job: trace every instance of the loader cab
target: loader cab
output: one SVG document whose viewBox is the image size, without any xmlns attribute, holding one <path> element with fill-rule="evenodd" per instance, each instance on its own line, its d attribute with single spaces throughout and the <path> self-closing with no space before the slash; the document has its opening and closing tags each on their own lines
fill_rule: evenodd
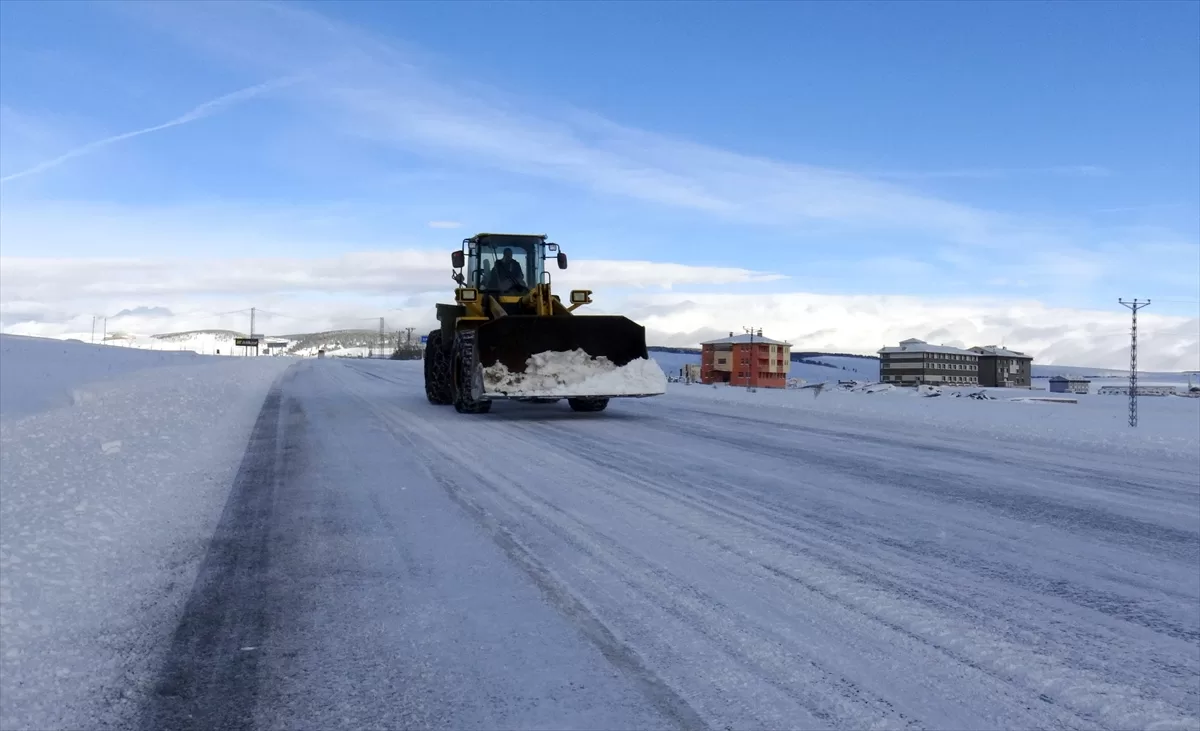
<svg viewBox="0 0 1200 731">
<path fill-rule="evenodd" d="M 465 248 L 464 275 L 466 284 L 486 293 L 498 296 L 522 296 L 537 284 L 550 281 L 545 266 L 545 257 L 549 251 L 557 252 L 558 245 L 546 242 L 544 235 L 479 234 L 464 241 Z M 558 258 L 560 268 L 565 268 L 565 255 L 559 253 Z"/>
</svg>

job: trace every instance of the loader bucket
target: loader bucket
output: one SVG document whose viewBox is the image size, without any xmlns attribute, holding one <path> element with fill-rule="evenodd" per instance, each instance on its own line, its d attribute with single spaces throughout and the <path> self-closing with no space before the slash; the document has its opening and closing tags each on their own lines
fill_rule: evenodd
<svg viewBox="0 0 1200 731">
<path fill-rule="evenodd" d="M 484 397 L 567 397 L 580 396 L 611 397 L 656 395 L 665 391 L 665 375 L 660 388 L 656 374 L 662 375 L 657 365 L 648 358 L 644 327 L 623 316 L 563 316 L 543 317 L 511 314 L 479 326 L 476 337 L 478 362 L 486 373 L 506 372 L 503 379 L 485 378 Z M 636 373 L 623 380 L 609 378 L 598 385 L 585 385 L 589 369 L 594 367 L 596 375 L 632 364 Z M 548 367 L 560 375 L 543 372 L 526 373 L 531 357 L 549 352 L 565 354 Z M 600 363 L 592 366 L 584 356 L 567 356 L 574 351 L 581 351 L 592 358 L 607 358 L 611 365 Z M 535 358 L 535 369 L 547 365 Z M 564 367 L 570 372 L 563 378 Z"/>
</svg>

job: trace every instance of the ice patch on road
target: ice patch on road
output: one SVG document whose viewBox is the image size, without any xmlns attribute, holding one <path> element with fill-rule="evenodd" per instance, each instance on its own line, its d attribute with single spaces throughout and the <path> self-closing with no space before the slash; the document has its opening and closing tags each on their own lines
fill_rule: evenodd
<svg viewBox="0 0 1200 731">
<path fill-rule="evenodd" d="M 512 373 L 502 362 L 483 369 L 485 392 L 517 396 L 585 396 L 656 395 L 665 393 L 667 383 L 665 374 L 653 359 L 636 359 L 619 368 L 607 357 L 593 358 L 580 348 L 572 351 L 549 351 L 533 355 L 528 359 L 526 373 Z"/>
</svg>

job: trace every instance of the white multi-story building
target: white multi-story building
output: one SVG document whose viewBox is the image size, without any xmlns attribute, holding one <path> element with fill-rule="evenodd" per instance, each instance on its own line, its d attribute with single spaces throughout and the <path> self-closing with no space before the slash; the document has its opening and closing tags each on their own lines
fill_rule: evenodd
<svg viewBox="0 0 1200 731">
<path fill-rule="evenodd" d="M 937 385 L 979 385 L 979 354 L 968 350 L 949 346 L 930 344 L 920 339 L 912 338 L 903 341 L 897 346 L 884 347 L 878 351 L 880 359 L 880 377 L 882 382 L 900 385 L 914 386 L 922 384 Z"/>
</svg>

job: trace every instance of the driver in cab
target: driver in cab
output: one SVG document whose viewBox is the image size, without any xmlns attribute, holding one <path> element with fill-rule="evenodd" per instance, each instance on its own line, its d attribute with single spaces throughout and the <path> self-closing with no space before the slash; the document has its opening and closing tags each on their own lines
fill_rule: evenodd
<svg viewBox="0 0 1200 731">
<path fill-rule="evenodd" d="M 512 248 L 504 248 L 502 258 L 495 261 L 488 278 L 489 289 L 501 291 L 522 290 L 527 289 L 520 263 L 512 258 Z"/>
</svg>

